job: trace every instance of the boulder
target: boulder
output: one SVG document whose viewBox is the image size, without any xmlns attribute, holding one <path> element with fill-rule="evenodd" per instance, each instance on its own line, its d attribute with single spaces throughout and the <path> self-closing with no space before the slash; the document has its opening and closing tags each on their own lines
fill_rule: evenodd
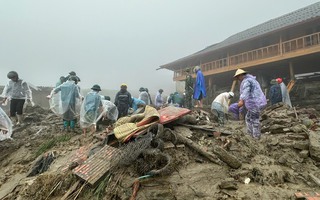
<svg viewBox="0 0 320 200">
<path fill-rule="evenodd" d="M 311 158 L 317 161 L 320 161 L 320 131 L 310 131 L 309 134 L 309 150 Z"/>
</svg>

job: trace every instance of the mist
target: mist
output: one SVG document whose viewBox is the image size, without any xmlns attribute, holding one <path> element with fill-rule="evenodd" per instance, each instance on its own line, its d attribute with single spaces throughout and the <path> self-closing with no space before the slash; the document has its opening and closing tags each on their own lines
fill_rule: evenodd
<svg viewBox="0 0 320 200">
<path fill-rule="evenodd" d="M 173 72 L 166 70 L 156 70 L 160 65 L 165 64 L 196 52 L 212 44 L 220 42 L 230 36 L 246 29 L 316 2 L 312 0 L 257 1 L 253 0 L 236 1 L 230 0 L 221 1 L 203 0 L 199 1 L 191 0 L 137 0 L 133 1 L 125 0 L 70 0 L 66 1 L 58 0 L 52 1 L 33 0 L 23 1 L 10 0 L 0 2 L 0 85 L 4 85 L 8 80 L 5 75 L 12 70 L 18 71 L 20 78 L 38 86 L 54 86 L 60 76 L 65 75 L 74 70 L 81 79 L 81 88 L 89 88 L 95 84 L 99 84 L 103 89 L 118 90 L 123 82 L 128 85 L 128 91 L 138 91 L 140 87 L 148 87 L 151 94 L 155 94 L 158 89 L 163 88 L 166 95 L 174 91 Z"/>
</svg>

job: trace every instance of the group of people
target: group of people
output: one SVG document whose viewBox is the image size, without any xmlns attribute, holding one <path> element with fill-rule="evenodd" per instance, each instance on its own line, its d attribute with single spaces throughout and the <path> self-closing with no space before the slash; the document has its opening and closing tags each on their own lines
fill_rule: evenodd
<svg viewBox="0 0 320 200">
<path fill-rule="evenodd" d="M 148 105 L 152 105 L 158 109 L 167 104 L 193 109 L 192 97 L 195 101 L 195 107 L 203 107 L 202 101 L 206 96 L 205 80 L 200 67 L 193 68 L 196 75 L 195 83 L 193 81 L 190 68 L 186 69 L 185 92 L 184 96 L 176 92 L 168 97 L 166 102 L 162 96 L 164 89 L 159 89 L 156 95 L 153 103 L 147 88 L 141 87 L 139 90 L 139 98 L 132 97 L 125 84 L 121 84 L 120 88 L 115 97 L 113 104 L 109 96 L 100 95 L 101 87 L 97 84 L 93 85 L 90 92 L 82 97 L 78 83 L 80 79 L 74 71 L 71 71 L 67 77 L 61 76 L 48 98 L 50 103 L 50 108 L 63 119 L 63 128 L 66 130 L 74 130 L 77 122 L 77 117 L 80 113 L 80 127 L 83 128 L 83 133 L 86 134 L 88 127 L 92 133 L 95 131 L 99 122 L 104 119 L 110 119 L 114 121 L 136 111 L 141 107 Z M 267 101 L 259 83 L 254 76 L 239 68 L 233 77 L 240 82 L 240 96 L 238 102 L 234 103 L 229 106 L 230 99 L 234 97 L 234 92 L 224 92 L 217 96 L 213 101 L 211 107 L 212 112 L 217 118 L 220 125 L 224 125 L 225 121 L 226 113 L 230 112 L 234 113 L 235 118 L 239 119 L 242 114 L 245 113 L 245 120 L 247 128 L 247 132 L 254 138 L 260 138 L 261 135 L 259 118 L 261 110 L 267 106 Z M 7 75 L 9 82 L 5 87 L 2 95 L 4 104 L 10 101 L 10 119 L 14 120 L 14 124 L 21 124 L 23 119 L 23 107 L 26 101 L 33 104 L 32 97 L 32 93 L 28 83 L 19 78 L 18 73 L 14 71 L 10 71 Z M 282 101 L 291 107 L 291 101 L 286 87 L 281 78 L 278 78 L 271 81 L 272 86 L 269 93 L 271 105 Z M 8 132 L 8 130 L 0 126 L 0 131 L 4 132 Z M 4 113 L 2 109 L 0 107 L 0 113 Z"/>
<path fill-rule="evenodd" d="M 239 68 L 234 75 L 234 79 L 240 81 L 240 96 L 238 102 L 234 103 L 229 106 L 230 99 L 234 97 L 234 92 L 225 92 L 218 95 L 213 101 L 211 105 L 211 109 L 212 113 L 216 116 L 219 125 L 224 125 L 226 117 L 228 113 L 232 113 L 234 118 L 238 120 L 241 119 L 245 119 L 248 134 L 250 134 L 253 138 L 257 139 L 261 138 L 260 123 L 259 119 L 261 111 L 267 106 L 267 100 L 265 95 L 262 91 L 261 87 L 259 83 L 254 76 L 245 71 Z M 276 78 L 278 79 L 274 79 L 269 83 L 272 85 L 269 92 L 269 98 L 271 105 L 282 102 L 292 108 L 289 93 L 286 86 L 281 78 Z"/>
<path fill-rule="evenodd" d="M 289 93 L 287 89 L 287 87 L 283 82 L 282 78 L 278 78 L 276 79 L 272 79 L 270 83 L 271 85 L 269 93 L 269 97 L 271 104 L 272 105 L 277 103 L 282 102 L 287 105 L 291 108 L 292 106 Z"/>
</svg>

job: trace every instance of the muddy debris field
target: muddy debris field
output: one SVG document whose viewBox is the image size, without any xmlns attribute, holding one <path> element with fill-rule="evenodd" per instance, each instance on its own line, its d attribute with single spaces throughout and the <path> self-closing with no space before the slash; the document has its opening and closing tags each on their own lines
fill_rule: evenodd
<svg viewBox="0 0 320 200">
<path fill-rule="evenodd" d="M 235 121 L 229 120 L 223 128 L 214 123 L 210 112 L 203 110 L 195 110 L 166 124 L 154 123 L 141 134 L 126 142 L 118 142 L 113 133 L 114 124 L 107 122 L 100 126 L 96 134 L 84 136 L 78 126 L 76 132 L 65 132 L 61 130 L 62 120 L 49 110 L 45 110 L 39 106 L 27 107 L 25 114 L 25 121 L 22 125 L 15 127 L 11 140 L 0 141 L 0 199 L 11 200 L 16 199 L 27 200 L 36 199 L 40 200 L 51 199 L 112 199 L 117 200 L 136 199 L 140 200 L 161 199 L 263 199 L 304 199 L 304 196 L 315 196 L 316 192 L 320 192 L 320 140 L 319 113 L 311 108 L 298 108 L 290 109 L 282 104 L 276 104 L 265 109 L 261 115 L 262 136 L 261 140 L 255 140 L 245 133 L 245 121 Z M 138 121 L 140 116 L 136 116 L 129 119 Z"/>
</svg>

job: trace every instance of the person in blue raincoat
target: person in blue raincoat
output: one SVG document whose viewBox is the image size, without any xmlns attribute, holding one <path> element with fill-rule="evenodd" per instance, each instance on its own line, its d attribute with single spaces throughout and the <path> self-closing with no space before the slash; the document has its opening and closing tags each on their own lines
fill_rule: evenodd
<svg viewBox="0 0 320 200">
<path fill-rule="evenodd" d="M 200 67 L 198 66 L 197 65 L 194 69 L 194 70 L 196 74 L 196 79 L 194 88 L 194 92 L 193 97 L 196 101 L 197 105 L 194 107 L 203 107 L 203 98 L 207 97 L 206 96 L 206 92 L 205 79 Z"/>
<path fill-rule="evenodd" d="M 136 111 L 139 107 L 143 107 L 147 105 L 146 104 L 143 100 L 132 97 L 132 107 L 133 111 Z"/>
<path fill-rule="evenodd" d="M 69 76 L 71 77 L 64 83 L 54 89 L 53 92 L 55 94 L 59 94 L 58 96 L 61 103 L 58 103 L 62 106 L 59 106 L 59 110 L 57 111 L 56 112 L 62 115 L 63 121 L 63 129 L 69 131 L 69 126 L 74 133 L 75 129 L 75 125 L 76 121 L 77 109 L 78 105 L 80 105 L 80 98 L 81 98 L 79 86 L 78 88 L 77 83 L 77 77 L 73 76 Z"/>
<path fill-rule="evenodd" d="M 99 93 L 101 89 L 99 85 L 95 84 L 91 89 L 91 90 L 85 97 L 81 108 L 80 115 L 80 125 L 83 131 L 83 134 L 86 135 L 87 129 L 88 128 L 92 129 L 91 130 L 91 134 L 93 134 L 96 130 L 96 125 L 99 119 L 99 117 L 102 112 L 102 101 L 101 97 Z"/>
</svg>

